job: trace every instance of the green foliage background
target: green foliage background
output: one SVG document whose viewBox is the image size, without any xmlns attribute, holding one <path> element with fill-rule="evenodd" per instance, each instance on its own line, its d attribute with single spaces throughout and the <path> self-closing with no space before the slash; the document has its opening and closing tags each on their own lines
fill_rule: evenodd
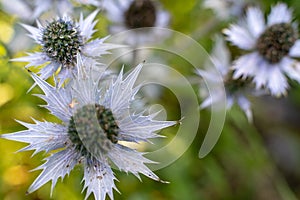
<svg viewBox="0 0 300 200">
<path fill-rule="evenodd" d="M 207 129 L 211 115 L 208 110 L 199 111 L 201 115 L 200 127 L 197 136 L 192 144 L 182 157 L 169 166 L 155 172 L 164 180 L 168 180 L 171 184 L 161 184 L 142 176 L 142 183 L 132 175 L 128 175 L 122 172 L 115 171 L 116 176 L 120 181 L 115 183 L 122 194 L 115 193 L 115 199 L 138 200 L 148 200 L 152 199 L 163 200 L 181 200 L 185 199 L 194 200 L 204 199 L 213 200 L 234 200 L 242 199 L 273 200 L 282 199 L 291 200 L 300 198 L 300 86 L 292 82 L 289 94 L 286 98 L 278 99 L 267 97 L 253 98 L 254 124 L 249 124 L 241 110 L 235 107 L 227 113 L 227 119 L 220 139 L 211 153 L 203 159 L 198 159 L 198 153 Z M 6 13 L 2 8 L 0 14 L 0 134 L 12 132 L 25 129 L 14 120 L 32 122 L 31 118 L 55 121 L 56 119 L 38 105 L 44 104 L 44 102 L 31 94 L 40 93 L 38 88 L 33 89 L 28 95 L 27 91 L 33 83 L 28 73 L 24 68 L 25 63 L 10 62 L 9 59 L 25 55 L 25 52 L 10 52 L 7 47 L 14 34 L 20 29 L 17 18 Z M 0 140 L 0 199 L 7 200 L 45 200 L 50 199 L 61 200 L 70 199 L 75 200 L 84 199 L 84 194 L 81 194 L 81 187 L 82 171 L 81 167 L 76 167 L 69 177 L 58 183 L 51 199 L 49 183 L 33 194 L 25 195 L 28 187 L 38 175 L 40 171 L 28 172 L 41 164 L 45 155 L 41 153 L 31 158 L 31 152 L 13 153 L 25 145 L 23 144 L 4 140 Z M 212 37 L 219 32 L 229 23 L 218 21 L 211 10 L 204 10 L 199 0 L 177 0 L 171 1 L 161 0 L 164 8 L 172 14 L 172 21 L 170 28 L 188 35 L 199 42 L 209 52 L 213 44 Z M 181 72 L 193 75 L 193 71 L 182 60 L 172 59 L 169 64 Z M 172 106 L 169 102 L 170 94 L 166 91 L 157 103 L 165 104 L 171 118 L 176 118 L 179 113 L 172 112 Z M 109 23 L 100 13 L 96 36 L 104 36 L 108 34 L 106 27 Z M 298 0 L 284 1 L 294 9 L 294 15 L 296 20 L 300 21 L 300 4 Z M 269 11 L 271 5 L 278 1 L 260 0 L 263 10 Z M 172 138 L 174 129 L 162 132 Z M 31 52 L 38 47 L 25 50 Z"/>
</svg>

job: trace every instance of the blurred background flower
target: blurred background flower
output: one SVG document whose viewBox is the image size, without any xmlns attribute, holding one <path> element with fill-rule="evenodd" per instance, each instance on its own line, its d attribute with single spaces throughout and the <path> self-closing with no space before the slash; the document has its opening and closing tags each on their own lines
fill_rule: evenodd
<svg viewBox="0 0 300 200">
<path fill-rule="evenodd" d="M 109 29 L 110 33 L 115 34 L 124 31 L 129 30 L 133 30 L 128 35 L 127 42 L 135 47 L 140 44 L 151 41 L 160 40 L 166 36 L 156 29 L 149 29 L 149 27 L 165 28 L 169 26 L 170 17 L 169 13 L 161 8 L 161 6 L 158 1 L 148 0 L 104 0 L 103 5 L 107 17 L 112 23 Z"/>
<path fill-rule="evenodd" d="M 300 42 L 298 34 L 298 29 L 296 26 L 296 21 L 293 25 L 293 15 L 292 10 L 288 8 L 286 4 L 282 3 L 279 3 L 272 7 L 270 14 L 268 16 L 267 21 L 265 24 L 264 15 L 260 9 L 256 7 L 252 7 L 247 10 L 246 18 L 240 21 L 239 20 L 239 25 L 233 24 L 229 28 L 224 30 L 224 35 L 225 33 L 229 42 L 250 53 L 243 55 L 235 61 L 233 65 L 234 73 L 233 75 L 234 79 L 253 77 L 253 81 L 258 89 L 264 87 L 268 89 L 272 95 L 279 97 L 286 94 L 289 87 L 286 76 L 300 83 L 300 63 L 294 59 L 300 56 Z"/>
</svg>

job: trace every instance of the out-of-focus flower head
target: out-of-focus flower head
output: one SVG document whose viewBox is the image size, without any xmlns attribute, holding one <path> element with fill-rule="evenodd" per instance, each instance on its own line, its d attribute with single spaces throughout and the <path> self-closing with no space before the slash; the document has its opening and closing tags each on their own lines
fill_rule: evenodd
<svg viewBox="0 0 300 200">
<path fill-rule="evenodd" d="M 212 62 L 207 62 L 205 70 L 197 69 L 197 74 L 202 77 L 210 83 L 207 84 L 221 84 L 225 86 L 226 97 L 227 109 L 230 109 L 234 103 L 237 103 L 246 115 L 249 122 L 252 122 L 251 102 L 247 99 L 252 96 L 257 96 L 260 94 L 264 94 L 264 91 L 257 91 L 253 88 L 249 79 L 244 80 L 242 79 L 232 79 L 233 72 L 231 68 L 232 66 L 231 56 L 229 50 L 228 50 L 222 37 L 217 35 L 215 45 L 212 51 L 211 56 Z M 211 105 L 220 101 L 224 101 L 222 91 L 216 91 L 209 91 L 210 95 L 206 92 L 200 91 L 200 96 L 205 99 L 200 106 L 201 109 L 206 108 Z M 200 87 L 201 90 L 204 89 L 204 82 Z M 210 96 L 214 94 L 214 97 Z"/>
<path fill-rule="evenodd" d="M 292 11 L 288 8 L 286 4 L 280 3 L 271 8 L 271 12 L 267 18 L 267 22 L 265 22 L 263 13 L 259 8 L 252 7 L 247 10 L 246 17 L 238 24 L 233 24 L 228 28 L 224 30 L 224 32 L 230 42 L 241 49 L 248 51 L 249 53 L 241 56 L 234 62 L 233 67 L 234 71 L 233 78 L 236 79 L 252 77 L 257 89 L 262 88 L 267 88 L 273 96 L 281 96 L 286 94 L 289 87 L 288 78 L 293 79 L 300 83 L 300 63 L 293 57 L 300 57 L 300 41 L 298 38 L 298 33 L 297 24 L 292 22 Z"/>
<path fill-rule="evenodd" d="M 116 179 L 109 163 L 111 161 L 122 171 L 129 172 L 140 178 L 139 173 L 143 174 L 151 179 L 162 182 L 159 177 L 152 172 L 144 163 L 155 163 L 143 157 L 144 153 L 135 150 L 123 145 L 122 141 L 137 143 L 143 141 L 147 141 L 152 138 L 160 137 L 156 132 L 162 129 L 176 124 L 176 122 L 170 121 L 159 121 L 154 119 L 155 114 L 150 115 L 146 115 L 142 113 L 132 113 L 131 109 L 131 104 L 142 85 L 133 86 L 142 68 L 142 64 L 139 65 L 124 79 L 122 70 L 115 80 L 110 82 L 108 89 L 103 92 L 99 86 L 99 78 L 101 74 L 97 76 L 92 76 L 93 71 L 91 66 L 85 64 L 80 61 L 78 63 L 86 66 L 78 67 L 78 75 L 64 88 L 57 88 L 52 86 L 33 73 L 32 77 L 38 85 L 43 91 L 45 95 L 37 95 L 47 102 L 46 108 L 54 115 L 60 119 L 62 123 L 43 122 L 34 120 L 34 124 L 19 122 L 29 129 L 27 130 L 1 135 L 1 137 L 6 139 L 28 143 L 30 144 L 20 151 L 31 150 L 35 150 L 34 154 L 43 151 L 53 153 L 45 159 L 47 161 L 35 170 L 42 170 L 41 174 L 35 180 L 28 190 L 29 193 L 34 192 L 48 182 L 52 181 L 51 193 L 60 177 L 63 178 L 78 164 L 82 164 L 84 168 L 84 189 L 87 189 L 86 198 L 93 193 L 96 200 L 104 200 L 107 194 L 113 200 L 113 189 L 117 190 L 114 181 Z"/>
<path fill-rule="evenodd" d="M 162 28 L 168 26 L 170 17 L 169 13 L 161 9 L 161 7 L 157 1 L 149 0 L 103 0 L 103 6 L 106 12 L 107 18 L 113 23 L 110 27 L 110 32 L 114 34 L 117 33 L 128 30 L 135 30 L 130 32 L 126 41 L 130 44 L 136 45 L 141 44 L 145 42 L 157 41 L 159 39 L 164 39 L 167 35 L 162 31 L 156 30 L 153 28 L 149 29 L 149 27 L 155 27 Z"/>
</svg>

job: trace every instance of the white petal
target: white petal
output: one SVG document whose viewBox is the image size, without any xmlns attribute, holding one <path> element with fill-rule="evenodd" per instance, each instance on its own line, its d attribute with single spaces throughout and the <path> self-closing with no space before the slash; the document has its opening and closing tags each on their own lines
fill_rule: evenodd
<svg viewBox="0 0 300 200">
<path fill-rule="evenodd" d="M 38 18 L 41 14 L 48 10 L 52 7 L 52 2 L 53 4 L 52 0 L 36 0 L 35 3 L 35 9 L 33 13 L 32 14 L 33 19 L 34 19 Z"/>
<path fill-rule="evenodd" d="M 11 59 L 11 61 L 20 62 L 28 62 L 30 63 L 25 66 L 27 68 L 32 66 L 36 66 L 35 67 L 43 64 L 47 62 L 48 61 L 50 61 L 50 58 L 46 55 L 43 53 L 36 52 L 38 53 L 34 53 L 32 54 L 30 53 L 28 54 L 29 56 L 22 57 Z"/>
<path fill-rule="evenodd" d="M 200 104 L 200 109 L 203 109 L 208 107 L 212 105 L 212 98 L 208 97 Z"/>
<path fill-rule="evenodd" d="M 104 41 L 109 37 L 107 37 L 100 39 L 96 39 L 84 45 L 83 50 L 82 48 L 83 55 L 90 56 L 88 57 L 93 57 L 100 56 L 105 54 L 109 54 L 111 53 L 107 50 L 110 50 L 118 48 L 124 47 L 124 45 L 119 45 L 107 43 L 104 43 Z"/>
<path fill-rule="evenodd" d="M 253 119 L 253 117 L 251 109 L 251 104 L 250 102 L 245 96 L 241 95 L 237 98 L 237 101 L 242 110 L 244 111 L 248 120 L 248 122 L 252 123 Z"/>
<path fill-rule="evenodd" d="M 233 62 L 233 69 L 235 70 L 233 76 L 234 79 L 250 77 L 256 74 L 257 68 L 259 68 L 260 64 L 266 61 L 262 60 L 261 56 L 257 55 L 259 54 L 255 52 L 254 53 L 250 53 L 242 56 Z"/>
<path fill-rule="evenodd" d="M 231 95 L 227 95 L 227 96 L 226 100 L 227 104 L 226 106 L 227 110 L 231 109 L 232 105 L 233 107 L 234 101 L 234 97 Z"/>
<path fill-rule="evenodd" d="M 285 72 L 288 77 L 297 81 L 300 83 L 300 63 L 298 61 L 288 58 L 284 58 L 281 63 L 281 67 L 284 72 Z"/>
<path fill-rule="evenodd" d="M 300 57 L 300 40 L 297 40 L 290 50 L 289 53 L 290 56 L 295 57 Z"/>
<path fill-rule="evenodd" d="M 159 10 L 157 13 L 156 21 L 154 26 L 157 27 L 167 27 L 169 23 L 170 19 L 170 14 L 168 12 Z"/>
<path fill-rule="evenodd" d="M 6 10 L 4 11 L 13 14 L 15 14 L 21 18 L 22 19 L 28 20 L 31 19 L 32 13 L 32 11 L 29 4 L 25 1 L 24 0 L 20 0 L 8 1 L 2 0 L 1 2 L 2 10 Z"/>
<path fill-rule="evenodd" d="M 128 7 L 130 2 L 128 1 L 121 0 L 117 0 L 118 1 L 117 3 L 116 0 L 109 0 L 104 0 L 103 5 L 103 6 L 107 13 L 106 14 L 109 20 L 116 23 L 123 23 L 124 15 L 125 12 L 127 8 Z M 124 7 L 122 5 L 121 6 L 119 2 L 123 2 L 129 4 Z"/>
<path fill-rule="evenodd" d="M 53 154 L 47 158 L 45 163 L 34 170 L 43 170 L 41 173 L 32 184 L 28 190 L 28 193 L 31 193 L 35 191 L 51 180 L 52 181 L 51 190 L 51 195 L 56 184 L 58 179 L 61 178 L 63 179 L 68 173 L 68 176 L 70 172 L 78 162 L 79 158 L 81 157 L 81 155 L 73 149 L 69 148 L 54 154 Z"/>
<path fill-rule="evenodd" d="M 286 4 L 282 3 L 278 3 L 278 4 L 273 7 L 272 6 L 271 12 L 268 17 L 268 26 L 269 26 L 280 23 L 290 23 L 292 19 L 292 11 L 289 9 L 288 8 Z"/>
<path fill-rule="evenodd" d="M 277 96 L 278 97 L 284 95 L 286 95 L 287 91 L 287 90 L 289 86 L 287 82 L 287 80 L 284 75 L 281 71 L 278 66 L 274 66 L 272 70 L 268 71 L 270 72 L 269 77 L 268 84 L 267 82 L 267 87 L 270 91 L 273 96 Z"/>
<path fill-rule="evenodd" d="M 100 97 L 98 86 L 98 82 L 99 78 L 104 74 L 100 72 L 102 71 L 93 71 L 92 69 L 92 65 L 87 64 L 87 63 L 84 58 L 79 55 L 77 57 L 77 69 L 76 78 L 72 80 L 72 84 L 69 85 L 72 87 L 72 94 L 74 98 L 75 98 L 80 106 L 95 103 L 96 101 L 97 95 L 99 99 Z M 95 80 L 93 77 L 94 74 L 97 78 Z"/>
<path fill-rule="evenodd" d="M 92 193 L 94 194 L 95 200 L 105 200 L 106 195 L 108 195 L 112 200 L 113 198 L 113 189 L 117 190 L 117 189 L 114 183 L 114 180 L 116 180 L 112 171 L 108 164 L 104 162 L 100 162 L 96 160 L 92 160 L 92 161 L 87 159 L 84 169 L 84 178 L 83 176 L 84 185 L 83 190 L 87 188 L 86 196 L 85 199 L 87 199 L 90 195 Z"/>
<path fill-rule="evenodd" d="M 223 91 L 221 91 L 215 90 L 214 92 L 210 91 L 209 96 L 201 103 L 200 108 L 201 109 L 206 108 L 211 105 L 216 103 L 222 101 L 224 96 Z"/>
<path fill-rule="evenodd" d="M 42 122 L 35 120 L 35 124 L 31 124 L 19 121 L 18 122 L 24 126 L 28 128 L 28 130 L 21 131 L 9 134 L 5 134 L 1 135 L 1 138 L 27 143 L 29 143 L 29 145 L 18 151 L 36 150 L 33 154 L 34 155 L 39 152 L 43 151 L 47 152 L 64 147 L 66 142 L 68 141 L 68 138 L 66 133 L 67 131 L 65 127 L 54 123 L 46 122 Z"/>
<path fill-rule="evenodd" d="M 248 28 L 249 26 L 249 30 L 255 38 L 258 38 L 259 36 L 263 31 L 265 27 L 264 17 L 263 14 L 259 8 L 256 8 L 252 7 L 247 10 L 247 17 L 246 17 Z"/>
<path fill-rule="evenodd" d="M 33 73 L 31 73 L 31 75 L 35 82 L 43 91 L 45 95 L 39 95 L 41 94 L 35 95 L 43 99 L 48 103 L 45 107 L 53 114 L 58 117 L 65 122 L 69 122 L 70 118 L 71 115 L 72 117 L 72 109 L 69 105 L 72 103 L 72 99 L 70 91 L 66 91 L 64 88 L 58 89 L 52 86 Z"/>
<path fill-rule="evenodd" d="M 252 36 L 251 35 L 249 31 L 243 27 L 238 25 L 232 25 L 227 29 L 226 29 L 223 31 L 226 36 L 227 36 L 227 40 L 229 41 L 240 48 L 246 50 L 250 50 L 254 48 L 256 44 L 256 41 L 254 37 Z"/>
<path fill-rule="evenodd" d="M 196 68 L 196 73 L 205 80 L 209 82 L 215 82 L 217 83 L 221 81 L 222 80 L 218 80 L 220 79 L 217 75 L 210 71 L 206 71 L 198 68 L 197 70 Z"/>
<path fill-rule="evenodd" d="M 118 77 L 109 90 L 106 97 L 107 98 L 106 102 L 107 102 L 109 108 L 111 108 L 112 112 L 116 114 L 116 115 L 120 115 L 118 113 L 124 109 L 130 108 L 129 107 L 130 102 L 136 93 L 139 88 L 140 87 L 133 88 L 133 87 L 138 76 L 142 68 L 143 64 L 139 64 L 123 81 L 123 69 L 120 73 Z"/>
<path fill-rule="evenodd" d="M 229 66 L 231 65 L 230 53 L 227 47 L 226 46 L 225 42 L 222 37 L 218 37 L 218 35 L 215 39 L 216 42 L 211 54 L 212 60 L 214 64 L 214 68 L 215 67 L 219 70 L 223 77 L 224 76 L 225 76 L 229 70 Z"/>
<path fill-rule="evenodd" d="M 129 111 L 125 111 L 124 115 L 128 115 L 127 116 L 120 120 L 118 120 L 119 127 L 121 130 L 123 135 L 127 135 L 134 137 L 138 139 L 145 140 L 149 138 L 154 138 L 159 136 L 155 133 L 155 132 L 160 130 L 174 125 L 179 122 L 169 121 L 161 121 L 153 120 L 152 116 L 144 116 L 140 114 L 138 115 L 130 115 Z"/>
<path fill-rule="evenodd" d="M 94 21 L 95 18 L 98 13 L 98 10 L 97 10 L 92 13 L 85 19 L 84 20 L 82 15 L 81 13 L 79 24 L 80 29 L 81 33 L 83 36 L 85 41 L 86 41 L 91 38 L 92 34 L 95 32 L 94 27 L 96 25 L 97 21 Z"/>
<path fill-rule="evenodd" d="M 253 81 L 255 84 L 256 85 L 256 89 L 260 89 L 261 88 L 267 84 L 270 72 L 269 72 L 273 66 L 271 66 L 266 62 L 262 62 L 257 68 L 256 73 L 253 79 Z"/>
<path fill-rule="evenodd" d="M 120 145 L 115 145 L 113 149 L 112 150 L 108 152 L 108 156 L 120 170 L 127 172 L 129 172 L 133 174 L 140 179 L 139 174 L 140 173 L 141 173 L 150 178 L 157 181 L 161 181 L 159 177 L 152 172 L 145 164 L 146 163 L 154 163 L 154 162 L 144 157 L 142 153 L 136 151 Z"/>
<path fill-rule="evenodd" d="M 31 33 L 29 34 L 28 35 L 35 40 L 35 43 L 36 41 L 39 45 L 40 41 L 39 36 L 40 36 L 41 32 L 39 29 L 32 26 L 31 26 L 24 24 L 20 24 L 29 32 Z"/>
<path fill-rule="evenodd" d="M 39 75 L 40 73 L 40 78 L 44 80 L 45 80 L 51 76 L 55 74 L 55 73 L 58 69 L 60 65 L 61 64 L 54 62 L 52 62 L 50 63 L 41 69 L 38 73 Z"/>
<path fill-rule="evenodd" d="M 61 88 L 63 84 L 64 84 L 67 79 L 71 79 L 73 76 L 73 72 L 77 70 L 75 68 L 71 68 L 61 67 L 61 69 L 58 74 L 57 76 L 59 80 L 57 84 L 59 89 L 60 88 Z"/>
</svg>

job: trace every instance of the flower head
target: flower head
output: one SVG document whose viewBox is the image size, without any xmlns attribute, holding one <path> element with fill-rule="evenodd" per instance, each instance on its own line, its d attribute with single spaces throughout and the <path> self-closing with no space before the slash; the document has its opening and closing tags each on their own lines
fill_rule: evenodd
<svg viewBox="0 0 300 200">
<path fill-rule="evenodd" d="M 212 51 L 211 57 L 213 63 L 207 62 L 205 71 L 197 68 L 197 74 L 202 77 L 206 79 L 209 83 L 214 84 L 220 84 L 224 85 L 226 96 L 227 109 L 230 109 L 235 102 L 237 103 L 239 107 L 243 110 L 246 115 L 249 122 L 252 122 L 252 118 L 251 103 L 248 99 L 249 96 L 263 94 L 263 91 L 257 92 L 251 87 L 251 83 L 249 79 L 233 79 L 233 73 L 231 68 L 232 64 L 229 51 L 226 46 L 222 37 L 216 37 L 216 43 Z M 199 108 L 205 108 L 216 102 L 224 101 L 222 91 L 210 91 L 213 92 L 209 95 L 205 93 L 202 95 L 205 99 Z M 213 70 L 215 66 L 217 70 Z M 210 96 L 214 94 L 214 97 Z"/>
<path fill-rule="evenodd" d="M 66 16 L 49 22 L 48 22 L 43 26 L 38 21 L 38 28 L 22 24 L 30 33 L 30 37 L 34 39 L 41 47 L 41 52 L 29 53 L 29 56 L 13 59 L 15 61 L 30 62 L 26 67 L 34 66 L 35 67 L 46 64 L 39 72 L 42 79 L 46 79 L 52 75 L 54 75 L 57 70 L 60 69 L 58 76 L 61 80 L 60 84 L 63 83 L 65 79 L 70 78 L 76 70 L 77 55 L 80 55 L 85 62 L 95 62 L 95 57 L 108 53 L 107 50 L 112 49 L 117 47 L 117 45 L 103 43 L 106 38 L 100 39 L 90 40 L 93 33 L 95 32 L 94 27 L 96 23 L 94 20 L 97 14 L 96 10 L 85 19 L 84 20 L 82 14 L 78 23 Z"/>
<path fill-rule="evenodd" d="M 106 0 L 102 3 L 107 13 L 107 17 L 113 24 L 110 28 L 111 33 L 117 33 L 122 31 L 129 30 L 137 29 L 132 32 L 132 37 L 128 38 L 128 43 L 133 44 L 137 44 L 154 40 L 163 36 L 161 31 L 155 31 L 155 29 L 149 29 L 149 27 L 166 27 L 169 22 L 169 14 L 165 11 L 161 10 L 158 4 L 152 0 L 124 0 L 122 1 L 118 0 L 116 1 Z"/>
<path fill-rule="evenodd" d="M 253 80 L 257 88 L 265 87 L 275 96 L 280 96 L 286 94 L 289 85 L 287 81 L 287 77 L 300 82 L 300 63 L 292 57 L 300 57 L 300 41 L 298 38 L 298 31 L 296 27 L 296 24 L 292 23 L 292 12 L 284 3 L 279 3 L 273 7 L 272 6 L 271 12 L 268 16 L 266 24 L 262 12 L 257 8 L 252 7 L 247 10 L 246 18 L 238 25 L 232 25 L 227 29 L 224 30 L 228 40 L 240 48 L 250 52 L 247 54 L 242 56 L 235 61 L 233 66 L 235 79 L 240 78 L 253 77 Z"/>
<path fill-rule="evenodd" d="M 43 122 L 35 120 L 34 124 L 19 122 L 29 129 L 0 136 L 6 139 L 29 143 L 30 144 L 20 151 L 31 150 L 35 150 L 34 154 L 43 151 L 49 152 L 56 150 L 53 154 L 46 158 L 46 162 L 37 168 L 37 170 L 43 170 L 27 191 L 30 193 L 38 189 L 50 180 L 52 181 L 52 191 L 57 182 L 58 178 L 62 178 L 72 170 L 76 164 L 82 164 L 84 167 L 84 189 L 87 189 L 86 198 L 93 193 L 96 200 L 104 200 L 107 194 L 113 200 L 113 189 L 117 190 L 114 181 L 116 179 L 112 170 L 109 164 L 109 159 L 121 170 L 132 173 L 139 178 L 139 173 L 143 174 L 157 181 L 162 181 L 144 163 L 154 163 L 143 157 L 143 153 L 122 145 L 121 141 L 133 142 L 146 141 L 151 138 L 159 137 L 156 132 L 164 128 L 174 125 L 177 122 L 169 121 L 158 121 L 153 119 L 154 115 L 133 114 L 129 111 L 131 102 L 142 85 L 133 86 L 143 65 L 138 65 L 124 80 L 122 71 L 116 79 L 109 84 L 108 90 L 103 92 L 99 87 L 98 81 L 92 78 L 91 73 L 94 73 L 89 66 L 79 68 L 78 76 L 64 88 L 55 88 L 34 74 L 31 74 L 33 78 L 43 91 L 45 95 L 37 95 L 47 102 L 46 108 L 55 116 L 61 119 L 62 123 Z"/>
</svg>

